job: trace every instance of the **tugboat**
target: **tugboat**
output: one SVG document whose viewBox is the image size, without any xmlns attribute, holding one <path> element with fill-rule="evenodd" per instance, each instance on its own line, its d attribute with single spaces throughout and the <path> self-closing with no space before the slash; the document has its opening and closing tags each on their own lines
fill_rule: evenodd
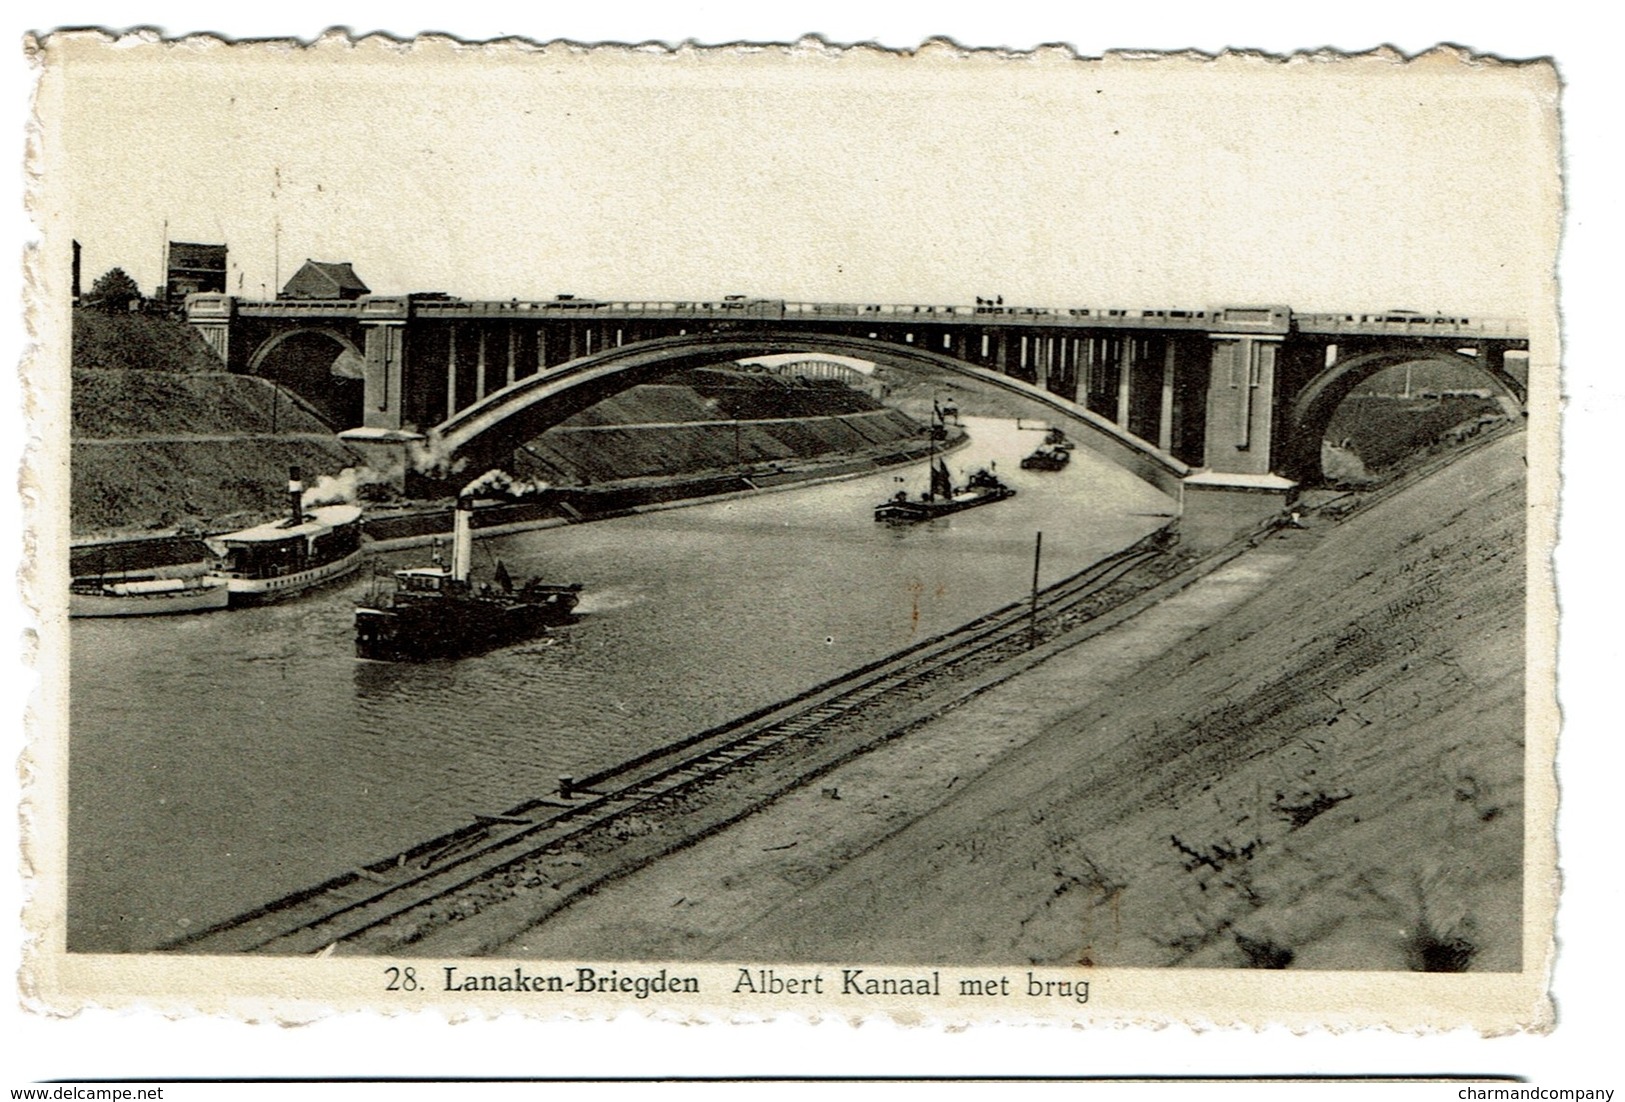
<svg viewBox="0 0 1625 1102">
<path fill-rule="evenodd" d="M 894 497 L 874 508 L 875 521 L 910 523 L 933 519 L 1014 496 L 1016 491 L 1003 483 L 987 469 L 979 469 L 972 473 L 962 489 L 955 489 L 945 465 L 939 460 L 932 458 L 930 488 L 918 499 L 910 499 L 905 491 L 899 491 Z"/>
<path fill-rule="evenodd" d="M 581 584 L 551 584 L 532 579 L 516 587 L 499 561 L 493 582 L 476 585 L 470 581 L 473 497 L 460 495 L 456 504 L 451 565 L 410 568 L 394 571 L 395 590 L 376 595 L 355 611 L 355 644 L 357 657 L 385 661 L 420 660 L 444 657 L 460 657 L 535 636 L 550 625 L 566 622 L 579 602 Z"/>
<path fill-rule="evenodd" d="M 206 577 L 227 583 L 230 606 L 251 605 L 286 598 L 355 570 L 361 562 L 361 508 L 344 504 L 314 507 L 307 511 L 302 507 L 303 488 L 298 467 L 292 467 L 288 483 L 289 514 L 282 519 L 207 539 L 207 544 L 222 560 Z"/>
</svg>

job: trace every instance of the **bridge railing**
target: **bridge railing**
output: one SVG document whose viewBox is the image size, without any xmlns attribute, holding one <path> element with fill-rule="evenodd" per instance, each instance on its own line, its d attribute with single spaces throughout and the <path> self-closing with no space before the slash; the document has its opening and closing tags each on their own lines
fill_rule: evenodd
<svg viewBox="0 0 1625 1102">
<path fill-rule="evenodd" d="M 308 315 L 341 316 L 359 315 L 362 311 L 361 300 L 280 300 L 276 301 L 238 301 L 237 313 L 247 316 L 285 316 L 293 314 Z"/>
<path fill-rule="evenodd" d="M 570 298 L 538 301 L 436 301 L 415 303 L 414 310 L 420 316 L 486 316 L 516 313 L 576 316 L 580 315 L 692 318 L 843 318 L 904 321 L 977 319 L 998 323 L 1023 321 L 1062 324 L 1097 319 L 1111 324 L 1168 323 L 1183 327 L 1199 326 L 1210 318 L 1210 311 L 1194 309 L 1152 309 L 903 303 L 830 303 L 747 298 L 720 300 L 606 300 Z"/>
<path fill-rule="evenodd" d="M 1188 309 L 1156 308 L 1018 306 L 987 301 L 974 305 L 914 303 L 835 303 L 756 298 L 741 295 L 705 300 L 604 300 L 563 296 L 549 300 L 469 300 L 407 296 L 372 296 L 356 300 L 235 300 L 235 312 L 252 317 L 304 316 L 361 317 L 487 318 L 520 315 L 566 318 L 587 316 L 662 319 L 708 319 L 751 318 L 761 320 L 853 319 L 859 321 L 1034 326 L 1229 330 L 1260 325 L 1284 333 L 1289 326 L 1306 333 L 1527 340 L 1527 324 L 1523 319 L 1432 314 L 1414 312 L 1294 314 L 1284 307 Z M 193 296 L 188 315 L 201 319 L 230 316 L 231 308 L 212 301 L 228 296 Z"/>
<path fill-rule="evenodd" d="M 1526 340 L 1528 333 L 1527 321 L 1515 318 L 1475 317 L 1396 312 L 1383 314 L 1296 314 L 1294 320 L 1299 331 L 1326 334 L 1346 333 L 1354 335 L 1403 335 L 1428 337 L 1501 337 Z"/>
</svg>

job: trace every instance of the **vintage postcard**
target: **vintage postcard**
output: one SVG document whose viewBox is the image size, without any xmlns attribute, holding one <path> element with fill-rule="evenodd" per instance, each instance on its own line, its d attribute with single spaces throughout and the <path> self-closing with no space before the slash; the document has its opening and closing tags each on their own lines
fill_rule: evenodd
<svg viewBox="0 0 1625 1102">
<path fill-rule="evenodd" d="M 1451 47 L 1407 57 L 1003 53 L 936 41 L 903 53 L 820 42 L 685 49 L 326 36 L 310 45 L 83 32 L 31 40 L 39 78 L 28 197 L 43 245 L 29 260 L 32 558 L 26 570 L 44 688 L 31 717 L 25 999 L 46 1010 L 126 1006 L 291 1018 L 350 1008 L 598 1017 L 634 1010 L 674 1017 L 883 1016 L 906 1022 L 1230 1023 L 1520 1031 L 1547 1028 L 1556 900 L 1552 585 L 1559 357 L 1554 269 L 1561 216 L 1557 79 L 1550 62 L 1480 58 Z"/>
</svg>

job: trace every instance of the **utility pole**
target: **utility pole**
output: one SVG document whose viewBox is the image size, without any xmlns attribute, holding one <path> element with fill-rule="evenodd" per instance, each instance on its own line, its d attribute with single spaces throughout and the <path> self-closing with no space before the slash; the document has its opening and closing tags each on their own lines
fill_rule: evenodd
<svg viewBox="0 0 1625 1102">
<path fill-rule="evenodd" d="M 1029 650 L 1036 646 L 1037 636 L 1036 622 L 1042 542 L 1042 531 L 1036 533 L 1031 593 L 1029 633 Z"/>
</svg>

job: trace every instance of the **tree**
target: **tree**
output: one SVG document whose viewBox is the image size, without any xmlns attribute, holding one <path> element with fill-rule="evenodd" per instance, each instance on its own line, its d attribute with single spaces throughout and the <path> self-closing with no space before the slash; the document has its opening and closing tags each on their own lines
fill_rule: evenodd
<svg viewBox="0 0 1625 1102">
<path fill-rule="evenodd" d="M 142 297 L 137 283 L 120 267 L 114 267 L 94 282 L 89 295 L 91 305 L 107 313 L 118 313 L 127 312 L 133 302 L 138 302 Z"/>
</svg>

